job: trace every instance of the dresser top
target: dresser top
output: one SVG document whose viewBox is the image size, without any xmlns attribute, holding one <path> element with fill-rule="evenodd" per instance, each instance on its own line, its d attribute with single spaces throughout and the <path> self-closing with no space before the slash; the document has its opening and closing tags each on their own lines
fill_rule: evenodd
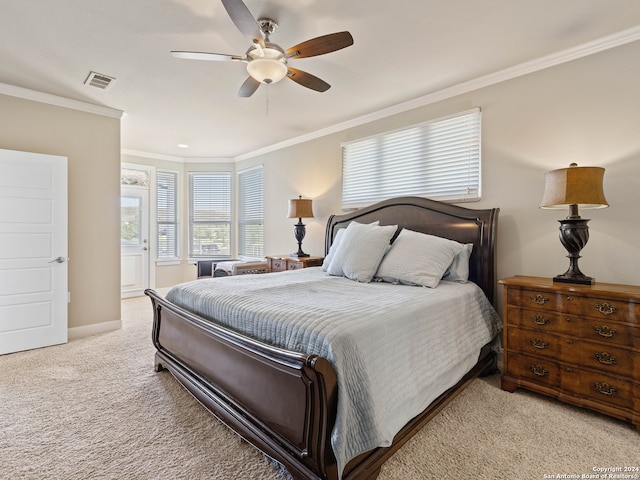
<svg viewBox="0 0 640 480">
<path fill-rule="evenodd" d="M 581 294 L 589 296 L 601 295 L 623 297 L 640 303 L 640 286 L 605 283 L 598 282 L 593 285 L 584 285 L 559 282 L 553 282 L 552 278 L 524 276 L 518 275 L 503 279 L 498 281 L 499 284 L 512 287 L 519 287 L 560 292 L 569 292 L 575 294 Z"/>
</svg>

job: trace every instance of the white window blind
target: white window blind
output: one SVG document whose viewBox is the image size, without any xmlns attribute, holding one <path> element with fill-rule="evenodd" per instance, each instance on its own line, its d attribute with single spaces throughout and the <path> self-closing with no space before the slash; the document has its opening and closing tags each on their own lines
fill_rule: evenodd
<svg viewBox="0 0 640 480">
<path fill-rule="evenodd" d="M 218 172 L 196 173 L 191 172 L 189 176 L 189 258 L 222 258 L 231 256 L 231 174 L 226 172 Z"/>
<path fill-rule="evenodd" d="M 457 115 L 425 122 L 414 126 L 342 144 L 343 156 L 343 178 L 342 209 L 358 208 L 382 200 L 399 196 L 415 195 L 450 202 L 459 202 L 479 200 L 481 192 L 480 174 L 481 170 L 481 150 L 480 146 L 481 110 L 477 108 Z"/>
<path fill-rule="evenodd" d="M 174 259 L 178 257 L 178 207 L 177 203 L 178 199 L 177 192 L 178 172 L 158 170 L 156 175 L 157 197 L 156 212 L 157 210 L 157 233 L 158 259 L 165 260 L 170 259 Z"/>
<path fill-rule="evenodd" d="M 238 244 L 239 254 L 246 256 L 260 258 L 264 257 L 264 184 L 263 167 L 259 166 L 238 173 L 238 186 L 239 190 L 238 207 Z"/>
</svg>

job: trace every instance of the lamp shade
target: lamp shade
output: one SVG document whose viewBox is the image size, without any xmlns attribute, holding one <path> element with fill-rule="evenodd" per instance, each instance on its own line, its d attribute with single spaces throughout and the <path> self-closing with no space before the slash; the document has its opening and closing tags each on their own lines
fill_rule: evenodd
<svg viewBox="0 0 640 480">
<path fill-rule="evenodd" d="M 545 186 L 543 198 L 540 207 L 547 209 L 565 209 L 573 204 L 585 209 L 604 208 L 608 206 L 603 189 L 603 180 L 605 169 L 601 167 L 580 167 L 573 162 L 569 167 L 550 171 L 545 174 Z"/>
<path fill-rule="evenodd" d="M 313 218 L 312 201 L 311 199 L 303 199 L 300 197 L 297 199 L 293 199 L 289 200 L 289 205 L 288 218 Z"/>
</svg>

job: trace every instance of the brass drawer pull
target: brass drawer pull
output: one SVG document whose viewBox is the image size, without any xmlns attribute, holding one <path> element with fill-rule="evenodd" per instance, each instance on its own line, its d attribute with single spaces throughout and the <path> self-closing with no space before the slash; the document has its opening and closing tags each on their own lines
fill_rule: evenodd
<svg viewBox="0 0 640 480">
<path fill-rule="evenodd" d="M 531 297 L 531 300 L 535 303 L 539 305 L 543 305 L 549 301 L 549 298 L 544 296 L 541 294 L 535 294 L 537 295 Z"/>
<path fill-rule="evenodd" d="M 536 324 L 539 325 L 545 325 L 549 323 L 550 322 L 549 318 L 541 316 L 542 315 L 532 315 L 531 317 L 531 321 Z"/>
<path fill-rule="evenodd" d="M 549 345 L 548 343 L 541 339 L 531 339 L 530 342 L 532 346 L 538 349 L 544 349 L 548 347 Z"/>
<path fill-rule="evenodd" d="M 613 306 L 606 302 L 603 303 L 594 305 L 596 310 L 604 315 L 608 315 L 612 314 L 617 313 L 617 307 Z"/>
<path fill-rule="evenodd" d="M 535 365 L 531 364 L 530 367 L 531 372 L 540 377 L 542 377 L 547 376 L 549 372 L 547 369 L 540 365 Z"/>
<path fill-rule="evenodd" d="M 615 394 L 616 392 L 617 394 L 617 388 L 606 383 L 601 383 L 597 382 L 594 384 L 595 390 L 604 395 L 610 396 Z"/>
<path fill-rule="evenodd" d="M 595 352 L 594 357 L 601 363 L 607 365 L 616 365 L 617 361 L 616 357 L 606 352 Z"/>
<path fill-rule="evenodd" d="M 605 325 L 603 326 L 597 326 L 594 328 L 597 334 L 601 336 L 606 338 L 610 338 L 614 336 L 617 332 L 616 330 Z"/>
</svg>

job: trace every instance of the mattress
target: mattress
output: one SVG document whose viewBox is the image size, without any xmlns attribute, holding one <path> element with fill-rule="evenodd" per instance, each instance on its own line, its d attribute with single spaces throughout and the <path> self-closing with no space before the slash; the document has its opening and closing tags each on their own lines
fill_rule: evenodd
<svg viewBox="0 0 640 480">
<path fill-rule="evenodd" d="M 422 411 L 443 392 L 457 383 L 476 362 L 481 348 L 496 336 L 500 328 L 499 317 L 479 287 L 472 283 L 463 284 L 443 281 L 435 289 L 379 282 L 360 283 L 342 277 L 330 276 L 318 267 L 269 274 L 199 280 L 175 286 L 167 293 L 167 300 L 204 318 L 271 345 L 306 354 L 316 354 L 329 360 L 336 370 L 339 391 L 336 422 L 331 440 L 339 471 L 355 456 L 376 447 L 390 445 L 396 433 L 412 418 Z"/>
</svg>

